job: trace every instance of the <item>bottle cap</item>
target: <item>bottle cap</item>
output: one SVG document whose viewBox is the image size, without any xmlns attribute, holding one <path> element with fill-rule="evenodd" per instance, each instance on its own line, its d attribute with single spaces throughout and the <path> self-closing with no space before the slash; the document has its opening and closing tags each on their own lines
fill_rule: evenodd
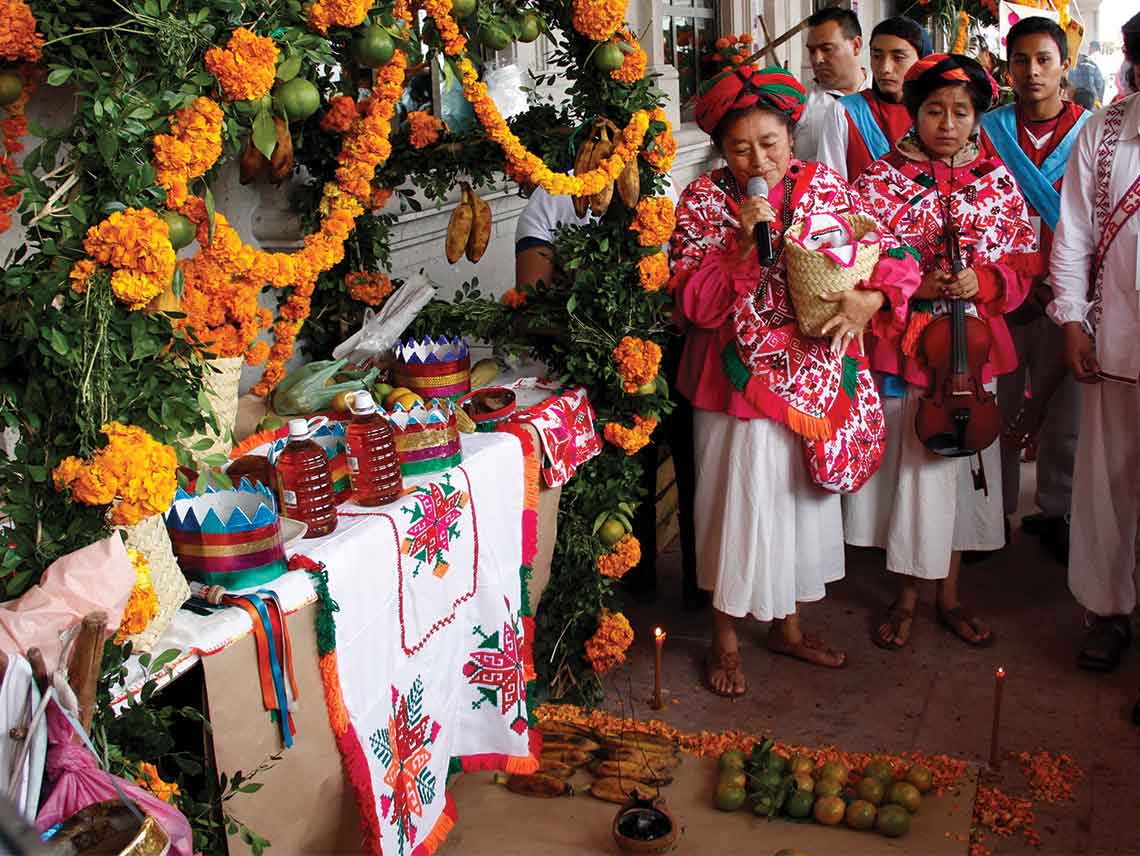
<svg viewBox="0 0 1140 856">
<path fill-rule="evenodd" d="M 369 391 L 359 391 L 351 394 L 347 397 L 350 411 L 355 415 L 368 415 L 376 412 L 377 407 Z"/>
<path fill-rule="evenodd" d="M 288 433 L 289 439 L 307 439 L 311 434 L 308 420 L 301 418 L 289 419 L 288 426 Z"/>
</svg>

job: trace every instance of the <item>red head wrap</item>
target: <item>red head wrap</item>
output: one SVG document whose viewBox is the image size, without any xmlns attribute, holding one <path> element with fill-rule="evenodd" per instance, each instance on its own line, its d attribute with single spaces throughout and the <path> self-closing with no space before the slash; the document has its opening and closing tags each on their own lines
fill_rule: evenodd
<svg viewBox="0 0 1140 856">
<path fill-rule="evenodd" d="M 977 89 L 983 94 L 987 95 L 991 104 L 997 101 L 999 94 L 998 85 L 992 76 L 974 59 L 958 54 L 934 53 L 920 59 L 909 68 L 904 78 L 904 84 L 916 82 L 927 73 L 938 68 L 934 72 L 939 78 L 947 83 L 962 83 Z"/>
<path fill-rule="evenodd" d="M 704 132 L 711 134 L 725 115 L 731 111 L 762 104 L 785 114 L 796 122 L 803 113 L 806 91 L 795 78 L 779 67 L 758 69 L 753 66 L 741 66 L 722 72 L 708 81 L 695 110 L 697 123 Z"/>
</svg>

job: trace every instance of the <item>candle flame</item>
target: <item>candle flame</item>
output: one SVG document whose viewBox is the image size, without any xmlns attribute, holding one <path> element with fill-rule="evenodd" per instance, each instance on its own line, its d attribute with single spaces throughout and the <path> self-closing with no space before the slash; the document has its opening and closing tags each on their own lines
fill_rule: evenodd
<svg viewBox="0 0 1140 856">
<path fill-rule="evenodd" d="M 665 639 L 667 635 L 665 631 L 660 627 L 654 627 L 654 635 L 655 639 L 659 641 Z"/>
<path fill-rule="evenodd" d="M 1004 678 L 1006 674 L 1003 666 L 999 666 L 995 673 L 996 677 L 1000 678 Z"/>
</svg>

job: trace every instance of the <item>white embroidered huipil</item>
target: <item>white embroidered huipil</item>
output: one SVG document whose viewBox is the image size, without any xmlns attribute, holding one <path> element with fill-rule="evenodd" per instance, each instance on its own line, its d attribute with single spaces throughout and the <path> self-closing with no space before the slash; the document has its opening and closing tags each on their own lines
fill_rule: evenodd
<svg viewBox="0 0 1140 856">
<path fill-rule="evenodd" d="M 1140 384 L 1106 380 L 1083 386 L 1073 492 L 1069 584 L 1074 596 L 1086 609 L 1101 616 L 1130 614 L 1136 605 L 1136 545 L 1140 519 Z M 1061 194 L 1060 218 L 1051 256 L 1052 281 L 1055 297 L 1047 312 L 1057 324 L 1086 321 L 1091 306 L 1088 298 L 1090 265 L 1105 221 L 1140 174 L 1140 97 L 1134 96 L 1125 102 L 1117 147 L 1110 167 L 1107 202 L 1097 211 L 1097 161 L 1109 109 L 1102 110 L 1084 126 L 1067 166 Z M 1140 375 L 1140 217 L 1139 213 L 1127 221 L 1105 256 L 1102 286 L 1102 311 L 1096 334 L 1097 359 L 1103 373 L 1135 381 Z"/>
</svg>

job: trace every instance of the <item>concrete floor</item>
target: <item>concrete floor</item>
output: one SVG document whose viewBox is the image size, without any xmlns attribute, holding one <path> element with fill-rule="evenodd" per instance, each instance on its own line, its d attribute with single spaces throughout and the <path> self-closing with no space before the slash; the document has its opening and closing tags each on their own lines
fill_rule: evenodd
<svg viewBox="0 0 1140 856">
<path fill-rule="evenodd" d="M 716 698 L 700 686 L 700 665 L 711 635 L 711 611 L 684 612 L 680 597 L 680 556 L 675 544 L 659 558 L 657 601 L 649 604 L 626 603 L 625 610 L 638 634 L 626 665 L 608 676 L 606 709 L 626 709 L 641 719 L 658 718 L 685 730 L 744 728 L 794 743 L 837 744 L 850 751 L 944 753 L 981 762 L 988 756 L 995 668 L 1003 665 L 1007 672 L 1001 733 L 1003 752 L 1046 750 L 1072 755 L 1086 772 L 1071 804 L 1035 806 L 1042 847 L 1033 849 L 1019 840 L 987 840 L 994 854 L 1140 855 L 1137 788 L 1140 783 L 1140 733 L 1127 718 L 1140 690 L 1140 651 L 1131 651 L 1115 675 L 1093 675 L 1075 668 L 1075 656 L 1083 630 L 1083 612 L 1068 592 L 1065 569 L 1048 558 L 1034 538 L 1023 534 L 1015 521 L 1012 545 L 994 557 L 963 570 L 963 599 L 994 626 L 997 638 L 991 649 L 971 649 L 934 623 L 932 586 L 924 593 L 908 649 L 893 654 L 871 645 L 869 634 L 872 611 L 891 598 L 892 590 L 880 551 L 848 549 L 846 579 L 829 587 L 826 600 L 803 607 L 804 625 L 848 652 L 848 667 L 832 671 L 769 654 L 763 647 L 767 625 L 742 621 L 739 634 L 750 692 L 738 701 Z M 665 709 L 658 714 L 647 707 L 653 679 L 652 628 L 658 623 L 669 631 L 664 653 Z M 1005 761 L 999 786 L 1009 794 L 1025 795 L 1025 781 L 1015 761 Z M 1033 509 L 1030 492 L 1021 507 Z"/>
</svg>

